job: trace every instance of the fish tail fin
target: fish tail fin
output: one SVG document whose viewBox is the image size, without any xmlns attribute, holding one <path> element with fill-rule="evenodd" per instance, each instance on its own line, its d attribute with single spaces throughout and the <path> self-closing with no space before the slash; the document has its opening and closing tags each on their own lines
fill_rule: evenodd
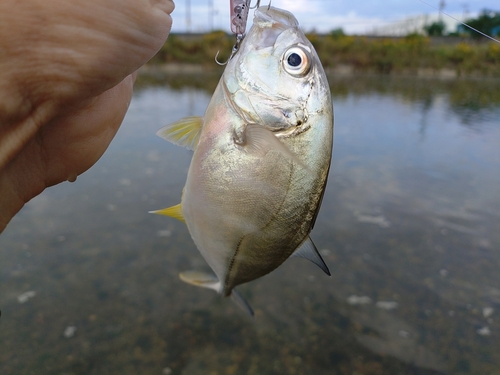
<svg viewBox="0 0 500 375">
<path fill-rule="evenodd" d="M 163 215 L 171 217 L 181 221 L 185 223 L 185 220 L 182 211 L 182 206 L 183 205 L 179 204 L 174 206 L 163 209 L 153 211 L 149 211 L 149 213 L 151 213 Z"/>
<path fill-rule="evenodd" d="M 239 292 L 234 289 L 233 288 L 230 295 L 233 301 L 248 314 L 253 317 L 254 316 L 254 312 L 250 305 L 249 304 L 243 297 Z"/>
</svg>

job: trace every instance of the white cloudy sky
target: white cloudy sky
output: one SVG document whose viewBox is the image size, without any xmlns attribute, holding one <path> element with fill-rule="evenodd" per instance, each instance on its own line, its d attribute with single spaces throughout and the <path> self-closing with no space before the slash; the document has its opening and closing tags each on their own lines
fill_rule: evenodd
<svg viewBox="0 0 500 375">
<path fill-rule="evenodd" d="M 428 14 L 429 15 L 437 15 L 438 11 L 418 0 L 272 0 L 273 6 L 289 10 L 294 14 L 303 28 L 307 31 L 315 30 L 320 32 L 324 32 L 341 27 L 346 33 L 368 33 L 375 28 L 413 16 Z M 190 31 L 197 32 L 203 32 L 209 30 L 213 23 L 213 28 L 229 31 L 229 0 L 174 0 L 176 8 L 173 14 L 173 32 L 184 32 L 188 30 L 187 13 L 187 4 L 190 4 L 191 24 Z M 483 8 L 500 11 L 500 0 L 445 0 L 444 12 L 448 13 L 461 21 L 466 17 L 476 16 Z M 438 8 L 440 0 L 423 0 L 427 3 Z M 261 5 L 267 4 L 269 0 L 262 0 Z M 212 3 L 214 11 L 210 11 Z M 257 0 L 252 0 L 253 5 Z"/>
</svg>

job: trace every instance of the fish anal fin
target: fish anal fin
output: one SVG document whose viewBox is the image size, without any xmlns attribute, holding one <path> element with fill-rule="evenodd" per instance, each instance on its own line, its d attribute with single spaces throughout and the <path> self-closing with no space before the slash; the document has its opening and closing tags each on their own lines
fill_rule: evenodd
<svg viewBox="0 0 500 375">
<path fill-rule="evenodd" d="M 244 298 L 237 290 L 233 289 L 230 295 L 233 301 L 248 314 L 253 317 L 254 316 L 254 312 L 250 305 L 249 304 Z"/>
<path fill-rule="evenodd" d="M 191 117 L 186 117 L 179 120 L 160 129 L 156 134 L 162 138 L 175 144 L 189 149 L 194 150 L 198 143 L 203 122 L 203 118 L 198 116 L 189 116 Z"/>
<path fill-rule="evenodd" d="M 261 125 L 255 124 L 248 124 L 244 130 L 241 142 L 235 141 L 245 148 L 248 152 L 256 154 L 260 156 L 264 156 L 271 150 L 275 150 L 302 166 L 303 168 L 308 169 L 308 168 L 285 144 L 279 140 L 273 132 Z"/>
<path fill-rule="evenodd" d="M 220 282 L 216 276 L 212 274 L 207 273 L 198 271 L 187 271 L 179 274 L 180 279 L 185 282 L 192 285 L 206 288 L 214 290 L 219 293 L 220 286 Z"/>
<path fill-rule="evenodd" d="M 332 276 L 326 264 L 322 258 L 316 247 L 310 238 L 311 237 L 307 237 L 305 241 L 296 249 L 292 256 L 304 258 L 309 260 L 315 264 L 319 267 L 329 276 Z"/>
<path fill-rule="evenodd" d="M 182 211 L 182 206 L 183 205 L 179 204 L 174 206 L 162 209 L 161 210 L 149 211 L 149 213 L 158 214 L 168 216 L 176 219 L 181 221 L 185 223 L 185 220 Z"/>
</svg>

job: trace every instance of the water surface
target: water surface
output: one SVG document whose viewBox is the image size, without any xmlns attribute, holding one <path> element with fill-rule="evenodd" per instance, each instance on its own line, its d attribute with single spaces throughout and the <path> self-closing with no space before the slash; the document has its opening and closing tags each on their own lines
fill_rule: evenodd
<svg viewBox="0 0 500 375">
<path fill-rule="evenodd" d="M 180 271 L 206 267 L 182 223 L 146 212 L 178 203 L 192 153 L 155 137 L 157 128 L 187 115 L 203 115 L 216 79 L 191 79 L 187 86 L 175 81 L 139 86 L 119 134 L 101 160 L 75 182 L 52 187 L 27 205 L 0 237 L 0 374 L 387 374 L 500 374 L 500 91 L 499 81 L 441 81 L 380 77 L 331 79 L 335 111 L 335 145 L 328 187 L 312 237 L 332 271 L 331 279 L 305 260 L 290 259 L 272 274 L 238 288 L 257 312 L 251 320 L 230 301 L 210 291 L 186 285 L 177 278 Z"/>
</svg>

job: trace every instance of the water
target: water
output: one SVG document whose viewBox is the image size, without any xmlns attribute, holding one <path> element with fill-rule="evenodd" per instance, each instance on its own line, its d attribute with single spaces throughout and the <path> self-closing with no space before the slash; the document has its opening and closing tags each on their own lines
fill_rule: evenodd
<svg viewBox="0 0 500 375">
<path fill-rule="evenodd" d="M 306 260 L 290 259 L 272 274 L 238 288 L 256 310 L 255 320 L 248 318 L 236 305 L 212 292 L 181 283 L 178 272 L 205 266 L 182 223 L 146 212 L 178 203 L 192 153 L 155 137 L 156 129 L 181 117 L 203 114 L 215 81 L 212 77 L 186 87 L 173 81 L 170 85 L 144 85 L 137 91 L 120 133 L 101 160 L 75 182 L 52 187 L 27 205 L 0 237 L 0 374 L 12 374 L 500 374 L 500 119 L 500 86 L 498 81 L 441 81 L 379 77 L 332 79 L 336 127 L 332 169 L 323 204 L 312 237 L 333 273 L 330 279 Z M 195 88 L 207 80 L 209 86 Z"/>
</svg>

